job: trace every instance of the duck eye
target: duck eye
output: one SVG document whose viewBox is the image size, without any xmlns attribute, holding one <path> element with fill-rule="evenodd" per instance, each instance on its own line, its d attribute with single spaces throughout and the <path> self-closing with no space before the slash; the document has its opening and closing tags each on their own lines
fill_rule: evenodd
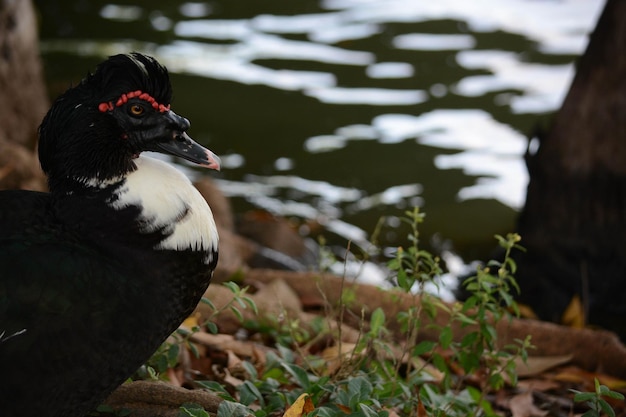
<svg viewBox="0 0 626 417">
<path fill-rule="evenodd" d="M 143 114 L 144 112 L 144 108 L 141 106 L 137 104 L 136 104 L 129 106 L 129 113 L 134 116 L 139 116 Z"/>
</svg>

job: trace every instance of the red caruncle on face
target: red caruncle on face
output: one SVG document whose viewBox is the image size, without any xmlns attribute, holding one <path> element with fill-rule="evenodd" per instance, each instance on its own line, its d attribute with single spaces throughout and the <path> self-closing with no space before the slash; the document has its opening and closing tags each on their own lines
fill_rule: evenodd
<svg viewBox="0 0 626 417">
<path fill-rule="evenodd" d="M 158 103 L 150 94 L 142 92 L 141 90 L 138 90 L 123 94 L 122 94 L 114 105 L 112 101 L 107 102 L 103 102 L 98 105 L 98 110 L 103 113 L 108 111 L 112 111 L 115 107 L 119 107 L 128 102 L 129 99 L 136 98 L 146 101 L 151 104 L 152 107 L 160 112 L 166 112 L 170 110 L 170 105 L 168 104 L 166 105 Z"/>
</svg>

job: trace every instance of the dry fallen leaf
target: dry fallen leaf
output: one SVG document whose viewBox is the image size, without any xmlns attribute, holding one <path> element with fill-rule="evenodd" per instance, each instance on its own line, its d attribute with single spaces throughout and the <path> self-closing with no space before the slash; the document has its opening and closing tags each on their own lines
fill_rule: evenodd
<svg viewBox="0 0 626 417">
<path fill-rule="evenodd" d="M 427 412 L 421 399 L 420 397 L 418 400 L 418 405 L 417 416 L 420 417 L 425 417 L 427 416 Z"/>
<path fill-rule="evenodd" d="M 585 325 L 585 314 L 583 305 L 579 296 L 578 295 L 574 295 L 565 310 L 562 316 L 561 321 L 564 325 L 576 328 L 583 328 Z"/>
<path fill-rule="evenodd" d="M 518 304 L 518 308 L 521 317 L 530 319 L 539 320 L 539 318 L 531 307 L 525 304 L 519 303 Z"/>
<path fill-rule="evenodd" d="M 534 403 L 533 397 L 531 392 L 526 392 L 516 395 L 510 399 L 509 403 L 509 407 L 513 417 L 542 417 L 547 415 L 549 411 L 542 410 L 535 406 Z"/>
<path fill-rule="evenodd" d="M 314 410 L 314 406 L 312 401 L 310 397 L 307 393 L 302 393 L 298 398 L 287 410 L 282 417 L 299 417 Z"/>
<path fill-rule="evenodd" d="M 225 377 L 224 375 L 223 382 L 229 384 L 234 387 L 239 387 L 237 386 L 243 385 L 244 381 L 231 375 L 228 369 L 224 369 Z"/>
<path fill-rule="evenodd" d="M 543 379 L 526 379 L 518 381 L 517 388 L 521 390 L 535 391 L 544 392 L 552 390 L 557 390 L 562 385 L 555 381 Z"/>
<path fill-rule="evenodd" d="M 329 375 L 334 374 L 345 360 L 349 359 L 349 355 L 355 350 L 356 344 L 343 342 L 343 343 L 334 345 L 329 347 L 325 349 L 321 352 L 321 357 L 326 361 L 326 366 L 325 373 Z"/>
<path fill-rule="evenodd" d="M 235 369 L 238 369 L 242 367 L 242 365 L 243 361 L 231 350 L 226 350 L 225 352 L 227 353 L 228 357 L 227 367 L 231 372 Z"/>
<path fill-rule="evenodd" d="M 622 390 L 626 388 L 626 381 L 605 374 L 589 372 L 574 366 L 568 366 L 559 371 L 553 378 L 554 380 L 563 382 L 578 383 L 585 383 L 592 387 L 594 378 L 597 378 L 600 383 L 607 386 L 609 389 L 616 390 Z"/>
<path fill-rule="evenodd" d="M 227 365 L 227 369 L 230 373 L 232 375 L 238 378 L 245 379 L 249 379 L 250 375 L 243 365 L 243 361 L 231 350 L 225 350 L 228 356 Z"/>
<path fill-rule="evenodd" d="M 198 313 L 194 313 L 194 314 L 186 318 L 181 325 L 181 327 L 183 327 L 187 329 L 191 329 L 197 326 L 198 326 L 199 321 L 198 320 L 200 316 Z"/>
<path fill-rule="evenodd" d="M 551 368 L 568 363 L 572 360 L 573 355 L 562 355 L 558 356 L 528 357 L 525 363 L 520 357 L 516 358 L 515 362 L 516 372 L 519 377 L 525 377 L 538 375 Z"/>
</svg>

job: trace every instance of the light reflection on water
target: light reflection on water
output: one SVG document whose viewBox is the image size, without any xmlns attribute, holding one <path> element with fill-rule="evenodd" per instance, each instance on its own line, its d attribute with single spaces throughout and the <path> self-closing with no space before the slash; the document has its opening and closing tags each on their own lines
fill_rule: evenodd
<svg viewBox="0 0 626 417">
<path fill-rule="evenodd" d="M 573 55 L 581 54 L 602 6 L 602 0 L 533 1 L 529 0 L 326 0 L 306 3 L 323 9 L 291 15 L 272 12 L 273 1 L 262 14 L 244 17 L 219 14 L 227 3 L 179 2 L 176 12 L 166 12 L 165 2 L 155 1 L 150 6 L 101 4 L 94 15 L 75 17 L 101 21 L 68 38 L 45 32 L 42 47 L 45 60 L 54 61 L 56 53 L 95 58 L 136 49 L 155 55 L 176 75 L 224 81 L 224 98 L 262 87 L 270 88 L 242 102 L 241 126 L 230 124 L 225 129 L 233 132 L 226 145 L 218 137 L 211 147 L 222 154 L 225 170 L 219 184 L 229 196 L 279 214 L 317 220 L 331 231 L 364 245 L 375 218 L 387 208 L 401 209 L 417 203 L 437 208 L 458 230 L 467 227 L 469 215 L 453 207 L 457 202 L 488 198 L 517 210 L 523 205 L 527 175 L 522 158 L 530 123 L 525 116 L 539 116 L 559 107 L 573 75 Z M 295 114 L 270 114 L 261 122 L 280 127 L 273 133 L 276 144 L 263 137 L 266 149 L 259 151 L 249 125 L 268 99 L 294 108 Z M 145 21 L 147 32 L 169 34 L 159 41 L 147 42 L 125 34 L 122 27 L 135 27 Z M 192 120 L 201 138 L 211 135 L 215 122 L 233 116 L 214 114 Z M 385 156 L 393 146 L 412 144 L 415 155 L 434 155 L 427 163 L 409 154 L 405 145 L 392 157 Z M 282 121 L 297 123 L 302 116 L 312 125 L 281 131 Z M 116 32 L 107 39 L 96 27 L 116 22 Z M 432 192 L 433 187 L 453 187 L 451 198 Z M 473 237 L 483 233 L 488 240 L 495 230 L 473 230 Z M 451 178 L 456 169 L 459 173 L 451 185 L 433 180 Z M 361 162 L 374 152 L 374 165 Z M 294 96 L 278 95 L 283 92 L 298 94 Z M 187 95 L 176 102 L 193 99 Z M 246 91 L 233 86 L 249 86 Z"/>
<path fill-rule="evenodd" d="M 467 50 L 459 52 L 456 57 L 458 63 L 466 69 L 484 69 L 489 71 L 490 75 L 478 75 L 465 77 L 455 85 L 455 91 L 460 95 L 472 97 L 482 96 L 488 93 L 509 90 L 513 89 L 523 91 L 522 95 L 504 96 L 501 105 L 509 105 L 514 113 L 539 113 L 553 110 L 558 108 L 562 102 L 574 75 L 573 67 L 569 65 L 548 65 L 520 62 L 519 54 L 511 52 L 494 50 L 486 51 Z"/>
</svg>

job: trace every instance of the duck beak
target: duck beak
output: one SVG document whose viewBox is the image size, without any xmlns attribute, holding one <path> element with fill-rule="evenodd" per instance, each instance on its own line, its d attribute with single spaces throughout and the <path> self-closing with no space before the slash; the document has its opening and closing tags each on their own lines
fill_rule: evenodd
<svg viewBox="0 0 626 417">
<path fill-rule="evenodd" d="M 209 150 L 196 142 L 185 132 L 174 132 L 172 139 L 166 142 L 158 142 L 156 145 L 157 151 L 163 153 L 180 157 L 203 167 L 219 171 L 221 164 L 219 157 Z"/>
<path fill-rule="evenodd" d="M 220 171 L 221 163 L 219 157 L 209 150 L 193 140 L 186 132 L 190 126 L 189 120 L 169 110 L 160 116 L 165 118 L 165 122 L 160 123 L 164 128 L 158 136 L 159 140 L 152 142 L 149 150 L 180 157 L 203 167 Z"/>
</svg>

